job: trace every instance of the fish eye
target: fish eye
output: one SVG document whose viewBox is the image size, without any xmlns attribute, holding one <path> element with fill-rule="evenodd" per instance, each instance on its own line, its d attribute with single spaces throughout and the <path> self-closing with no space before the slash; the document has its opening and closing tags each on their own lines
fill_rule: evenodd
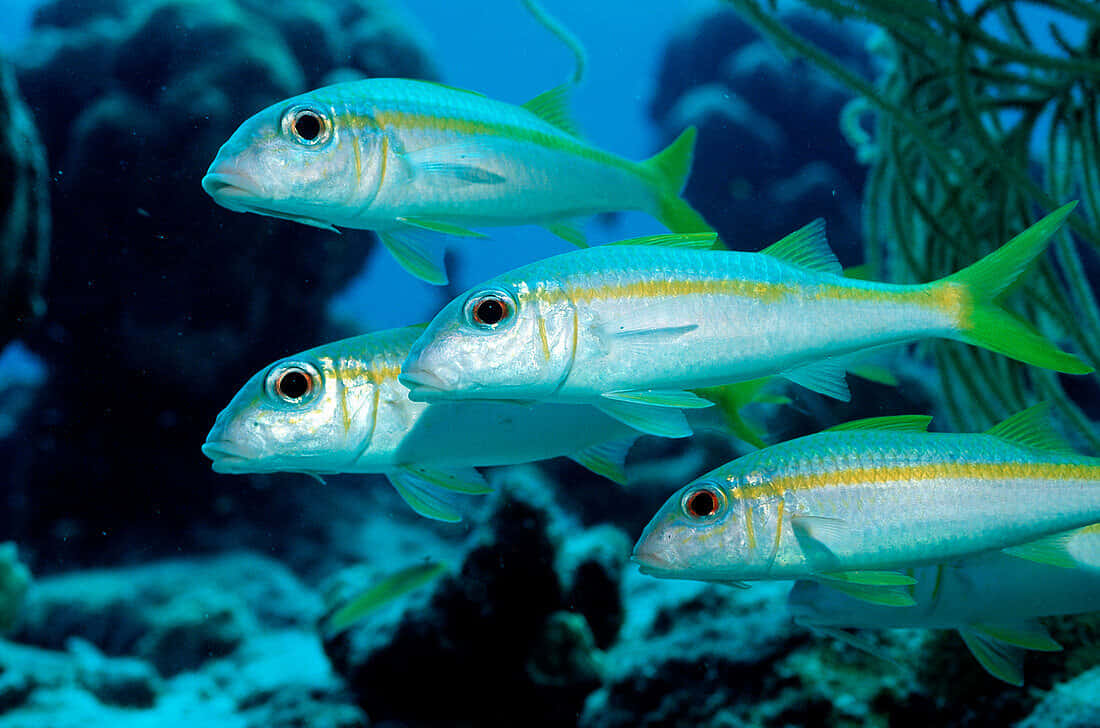
<svg viewBox="0 0 1100 728">
<path fill-rule="evenodd" d="M 726 504 L 725 494 L 714 486 L 704 485 L 687 491 L 683 497 L 681 503 L 682 510 L 690 519 L 700 521 L 710 520 L 720 515 Z"/>
<path fill-rule="evenodd" d="M 502 291 L 488 291 L 471 296 L 464 307 L 467 321 L 476 327 L 490 330 L 495 329 L 511 320 L 515 312 L 516 307 L 514 301 L 510 295 Z"/>
<path fill-rule="evenodd" d="M 288 363 L 276 366 L 269 373 L 266 380 L 266 388 L 269 396 L 288 404 L 305 404 L 313 399 L 320 388 L 320 375 L 312 365 L 301 363 Z"/>
<path fill-rule="evenodd" d="M 314 146 L 326 142 L 331 135 L 331 124 L 326 114 L 319 109 L 308 106 L 295 106 L 287 110 L 284 114 L 282 124 L 284 132 L 301 145 Z"/>
</svg>

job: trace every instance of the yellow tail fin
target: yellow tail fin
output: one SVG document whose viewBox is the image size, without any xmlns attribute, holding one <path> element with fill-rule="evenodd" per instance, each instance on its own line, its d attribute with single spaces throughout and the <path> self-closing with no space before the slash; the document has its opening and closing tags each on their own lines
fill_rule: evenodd
<svg viewBox="0 0 1100 728">
<path fill-rule="evenodd" d="M 1094 369 L 1073 355 L 1061 350 L 1029 324 L 1001 307 L 999 298 L 1029 267 L 1046 248 L 1051 238 L 1077 204 L 1072 202 L 1061 207 L 1040 220 L 997 250 L 966 268 L 943 279 L 935 285 L 946 283 L 962 284 L 968 292 L 969 304 L 964 304 L 959 340 L 995 351 L 1025 363 L 1066 373 L 1079 374 L 1091 373 Z"/>
</svg>

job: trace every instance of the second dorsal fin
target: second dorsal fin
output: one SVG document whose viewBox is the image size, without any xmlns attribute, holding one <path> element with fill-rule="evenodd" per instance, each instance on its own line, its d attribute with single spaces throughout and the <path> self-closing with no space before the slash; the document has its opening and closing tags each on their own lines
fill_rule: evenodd
<svg viewBox="0 0 1100 728">
<path fill-rule="evenodd" d="M 1034 448 L 1052 451 L 1074 453 L 1072 446 L 1054 429 L 1050 417 L 1050 403 L 1042 402 L 1013 415 L 989 429 L 986 434 L 992 435 L 1009 442 Z"/>
<path fill-rule="evenodd" d="M 798 267 L 815 272 L 842 275 L 843 271 L 841 265 L 828 244 L 826 234 L 824 218 L 817 218 L 808 224 L 762 250 L 762 253 Z"/>
</svg>

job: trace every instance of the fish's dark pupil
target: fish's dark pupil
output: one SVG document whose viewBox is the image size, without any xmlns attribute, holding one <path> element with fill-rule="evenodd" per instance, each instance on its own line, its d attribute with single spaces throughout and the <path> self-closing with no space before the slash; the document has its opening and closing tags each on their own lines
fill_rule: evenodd
<svg viewBox="0 0 1100 728">
<path fill-rule="evenodd" d="M 475 314 L 478 321 L 484 324 L 491 325 L 499 323 L 504 317 L 506 312 L 504 304 L 498 300 L 494 299 L 487 299 L 478 303 L 475 309 Z"/>
<path fill-rule="evenodd" d="M 298 136 L 307 141 L 313 141 L 320 135 L 322 128 L 320 119 L 316 115 L 309 113 L 302 113 L 295 119 L 294 128 Z"/>
<path fill-rule="evenodd" d="M 704 517 L 712 515 L 716 512 L 718 505 L 717 499 L 714 494 L 709 491 L 704 490 L 696 493 L 691 496 L 688 501 L 688 507 L 691 515 L 698 517 Z"/>
<path fill-rule="evenodd" d="M 306 395 L 310 390 L 311 385 L 309 377 L 301 371 L 291 370 L 282 375 L 279 380 L 278 385 L 279 393 L 284 397 L 290 399 L 297 399 Z"/>
</svg>

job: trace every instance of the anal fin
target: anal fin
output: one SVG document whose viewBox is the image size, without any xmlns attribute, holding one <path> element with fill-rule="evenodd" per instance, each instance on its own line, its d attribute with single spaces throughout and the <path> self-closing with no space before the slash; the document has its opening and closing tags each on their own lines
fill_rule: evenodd
<svg viewBox="0 0 1100 728">
<path fill-rule="evenodd" d="M 1037 540 L 1003 549 L 1004 553 L 1023 559 L 1046 565 L 1063 568 L 1076 568 L 1080 565 L 1068 549 L 1071 540 L 1075 531 L 1056 533 Z"/>
<path fill-rule="evenodd" d="M 439 493 L 437 488 L 407 470 L 398 469 L 386 473 L 388 479 L 398 493 L 412 509 L 422 516 L 435 520 L 450 522 L 458 522 L 462 519 L 460 512 Z"/>
<path fill-rule="evenodd" d="M 959 633 L 970 651 L 982 666 L 990 675 L 1007 683 L 1020 687 L 1024 683 L 1022 670 L 1023 650 L 988 638 L 976 632 L 966 629 L 960 629 Z"/>
<path fill-rule="evenodd" d="M 843 401 L 850 401 L 851 395 L 846 380 L 845 367 L 839 362 L 829 359 L 824 359 L 782 373 L 782 376 L 799 385 L 818 393 Z"/>
</svg>

